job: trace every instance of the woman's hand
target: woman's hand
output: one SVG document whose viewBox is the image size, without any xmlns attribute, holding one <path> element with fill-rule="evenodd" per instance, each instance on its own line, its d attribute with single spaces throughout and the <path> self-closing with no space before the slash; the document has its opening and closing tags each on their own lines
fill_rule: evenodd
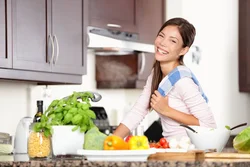
<svg viewBox="0 0 250 167">
<path fill-rule="evenodd" d="M 151 97 L 151 101 L 150 104 L 153 109 L 159 113 L 163 115 L 166 115 L 166 113 L 169 109 L 170 108 L 168 104 L 168 99 L 167 95 L 166 97 L 161 96 L 161 94 L 156 90 L 155 90 Z"/>
<path fill-rule="evenodd" d="M 168 103 L 168 99 L 167 95 L 166 97 L 161 96 L 161 94 L 156 90 L 155 90 L 153 95 L 152 93 L 150 104 L 153 109 L 160 114 L 168 117 L 180 123 L 190 125 L 199 125 L 199 122 L 197 118 L 192 115 L 184 113 L 180 111 L 176 110 L 175 109 L 170 107 Z"/>
</svg>

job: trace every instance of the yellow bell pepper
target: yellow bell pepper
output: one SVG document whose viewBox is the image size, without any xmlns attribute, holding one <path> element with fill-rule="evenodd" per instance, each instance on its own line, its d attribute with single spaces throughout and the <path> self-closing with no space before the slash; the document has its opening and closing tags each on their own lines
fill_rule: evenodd
<svg viewBox="0 0 250 167">
<path fill-rule="evenodd" d="M 129 145 L 129 149 L 132 150 L 143 150 L 151 148 L 149 146 L 148 138 L 145 136 L 133 136 L 131 137 L 130 138 L 128 143 Z"/>
</svg>

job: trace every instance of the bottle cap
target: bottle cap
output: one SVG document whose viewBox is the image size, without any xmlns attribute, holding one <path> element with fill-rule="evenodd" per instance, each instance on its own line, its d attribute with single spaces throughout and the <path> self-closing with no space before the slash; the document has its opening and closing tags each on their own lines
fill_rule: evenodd
<svg viewBox="0 0 250 167">
<path fill-rule="evenodd" d="M 41 106 L 43 105 L 43 101 L 42 100 L 38 100 L 37 102 L 37 106 L 38 106 L 42 105 Z"/>
</svg>

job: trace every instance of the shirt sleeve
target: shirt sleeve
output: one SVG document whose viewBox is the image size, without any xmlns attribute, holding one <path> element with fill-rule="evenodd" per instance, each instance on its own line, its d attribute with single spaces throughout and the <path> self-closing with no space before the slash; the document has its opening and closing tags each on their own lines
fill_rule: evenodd
<svg viewBox="0 0 250 167">
<path fill-rule="evenodd" d="M 147 79 L 146 85 L 144 87 L 142 92 L 134 105 L 131 110 L 128 114 L 126 114 L 124 118 L 121 122 L 123 124 L 131 130 L 129 131 L 133 131 L 140 123 L 148 113 L 149 112 L 148 105 L 149 107 L 149 102 L 151 94 L 151 89 L 152 79 L 153 73 L 151 73 Z"/>
<path fill-rule="evenodd" d="M 216 123 L 212 112 L 208 104 L 200 93 L 198 85 L 195 84 L 191 78 L 186 77 L 181 79 L 174 85 L 180 94 L 181 97 L 184 102 L 189 110 L 190 113 L 196 117 L 199 121 L 200 126 L 202 126 L 216 128 Z"/>
</svg>

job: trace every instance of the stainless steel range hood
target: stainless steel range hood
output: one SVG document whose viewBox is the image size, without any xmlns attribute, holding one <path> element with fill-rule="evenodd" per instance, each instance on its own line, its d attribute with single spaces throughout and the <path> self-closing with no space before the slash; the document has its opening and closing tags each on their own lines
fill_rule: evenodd
<svg viewBox="0 0 250 167">
<path fill-rule="evenodd" d="M 147 44 L 141 43 L 138 42 L 138 34 L 125 32 L 117 30 L 113 30 L 94 27 L 89 26 L 88 29 L 88 49 L 93 49 L 99 54 L 105 55 L 106 54 L 110 54 L 110 52 L 123 55 L 130 52 L 141 52 L 154 53 L 154 45 Z"/>
</svg>

